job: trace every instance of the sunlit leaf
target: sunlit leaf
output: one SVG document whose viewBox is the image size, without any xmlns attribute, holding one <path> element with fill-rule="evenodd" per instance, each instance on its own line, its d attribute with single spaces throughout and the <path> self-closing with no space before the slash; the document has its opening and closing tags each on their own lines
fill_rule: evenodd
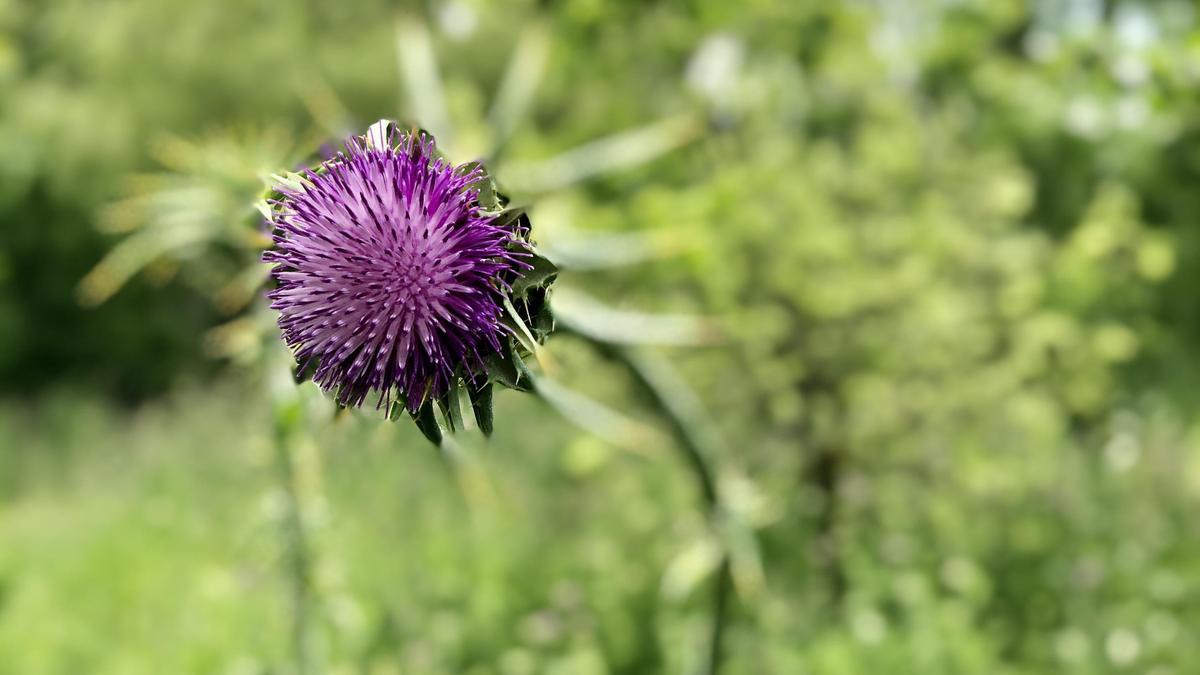
<svg viewBox="0 0 1200 675">
<path fill-rule="evenodd" d="M 651 314 L 613 309 L 580 292 L 565 288 L 559 288 L 554 299 L 555 314 L 563 327 L 602 342 L 617 344 L 673 345 L 680 346 L 713 344 L 721 340 L 721 334 L 714 320 L 694 316 Z"/>
<path fill-rule="evenodd" d="M 494 159 L 500 152 L 510 136 L 529 111 L 549 57 L 550 49 L 549 35 L 541 25 L 534 24 L 527 27 L 519 34 L 516 45 L 496 94 L 488 119 L 493 132 L 493 147 L 489 155 Z"/>
<path fill-rule="evenodd" d="M 395 31 L 396 55 L 409 113 L 406 118 L 416 120 L 433 134 L 443 146 L 449 147 L 453 142 L 453 129 L 447 110 L 441 77 L 438 70 L 437 60 L 428 29 L 422 21 L 412 17 L 403 16 L 397 19 Z"/>
<path fill-rule="evenodd" d="M 600 139 L 543 161 L 515 163 L 508 166 L 500 173 L 505 185 L 520 191 L 538 193 L 560 189 L 593 177 L 635 167 L 654 160 L 696 139 L 702 131 L 703 123 L 697 116 L 681 115 L 643 127 Z"/>
</svg>

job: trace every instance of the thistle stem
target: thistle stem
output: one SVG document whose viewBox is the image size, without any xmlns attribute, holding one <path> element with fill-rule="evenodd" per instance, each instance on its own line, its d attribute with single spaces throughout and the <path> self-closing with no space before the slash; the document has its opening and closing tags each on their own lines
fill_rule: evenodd
<svg viewBox="0 0 1200 675">
<path fill-rule="evenodd" d="M 669 426 L 684 461 L 689 468 L 702 499 L 705 516 L 711 527 L 720 528 L 722 509 L 712 460 L 718 442 L 702 406 L 694 394 L 666 363 L 629 347 L 604 342 L 560 324 L 560 329 L 581 339 L 604 358 L 619 365 L 628 372 Z M 733 583 L 732 562 L 729 553 L 723 546 L 712 591 L 711 619 L 704 662 L 699 666 L 698 675 L 718 675 L 723 659 L 723 643 Z"/>
<path fill-rule="evenodd" d="M 275 470 L 284 496 L 284 511 L 282 527 L 291 591 L 292 612 L 291 637 L 294 664 L 297 675 L 308 675 L 314 671 L 312 667 L 310 631 L 312 596 L 312 561 L 311 548 L 302 508 L 302 496 L 298 485 L 296 461 L 293 455 L 296 418 L 289 406 L 277 403 L 274 415 Z"/>
</svg>

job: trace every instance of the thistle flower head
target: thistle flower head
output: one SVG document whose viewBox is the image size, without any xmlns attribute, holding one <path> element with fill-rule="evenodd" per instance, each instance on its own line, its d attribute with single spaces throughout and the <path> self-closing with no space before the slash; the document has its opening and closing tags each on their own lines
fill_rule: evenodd
<svg viewBox="0 0 1200 675">
<path fill-rule="evenodd" d="M 377 124 L 368 135 L 348 139 L 344 151 L 278 191 L 268 210 L 274 246 L 263 257 L 273 268 L 276 286 L 268 295 L 286 343 L 292 348 L 303 372 L 313 365 L 312 379 L 345 406 L 360 406 L 371 391 L 378 392 L 381 407 L 394 395 L 414 413 L 427 398 L 440 396 L 460 377 L 473 378 L 483 374 L 485 356 L 500 351 L 508 330 L 502 322 L 506 293 L 527 267 L 523 228 L 484 210 L 478 200 L 483 171 L 473 164 L 456 167 L 436 155 L 429 135 L 381 130 Z"/>
</svg>

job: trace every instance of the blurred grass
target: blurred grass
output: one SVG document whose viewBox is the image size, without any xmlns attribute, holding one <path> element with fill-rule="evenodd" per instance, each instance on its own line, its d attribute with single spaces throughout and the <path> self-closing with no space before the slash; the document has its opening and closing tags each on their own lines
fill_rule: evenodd
<svg viewBox="0 0 1200 675">
<path fill-rule="evenodd" d="M 0 521 L 4 545 L 0 566 L 5 591 L 0 611 L 0 670 L 7 672 L 94 672 L 213 671 L 240 652 L 259 658 L 279 653 L 283 623 L 267 560 L 255 564 L 246 554 L 272 535 L 262 524 L 247 530 L 246 524 L 263 519 L 255 499 L 264 482 L 247 470 L 254 438 L 253 417 L 240 418 L 237 424 L 212 425 L 211 419 L 233 419 L 229 405 L 218 398 L 189 398 L 189 414 L 180 420 L 168 404 L 146 409 L 130 417 L 116 415 L 102 402 L 63 395 L 36 410 L 6 408 L 2 425 L 8 492 Z M 129 650 L 113 651 L 113 644 L 137 645 Z M 48 436 L 36 432 L 44 425 L 56 431 Z"/>
<path fill-rule="evenodd" d="M 307 506 L 314 536 L 321 655 L 347 672 L 462 672 L 524 661 L 582 672 L 564 664 L 610 659 L 633 667 L 656 654 L 653 616 L 626 611 L 655 597 L 658 570 L 680 537 L 701 527 L 687 515 L 687 484 L 661 463 L 625 459 L 603 444 L 581 439 L 560 449 L 569 434 L 528 400 L 502 399 L 496 415 L 537 424 L 537 434 L 511 422 L 499 430 L 493 444 L 478 455 L 499 497 L 495 510 L 471 510 L 449 469 L 411 428 L 347 418 L 315 434 L 302 451 L 324 466 Z M 278 528 L 281 496 L 273 480 L 266 409 L 232 386 L 215 392 L 191 391 L 121 416 L 99 401 L 67 396 L 42 400 L 35 411 L 6 408 L 1 423 L 6 492 L 0 527 L 0 672 L 267 672 L 287 655 L 288 611 Z M 684 615 L 683 606 L 662 611 Z"/>
<path fill-rule="evenodd" d="M 471 447 L 496 496 L 485 508 L 472 508 L 448 467 L 413 429 L 352 415 L 333 422 L 318 414 L 296 455 L 317 465 L 308 471 L 306 514 L 313 540 L 317 653 L 330 672 L 529 673 L 679 672 L 702 605 L 691 583 L 673 591 L 703 530 L 692 504 L 691 487 L 668 455 L 629 454 L 569 430 L 529 398 L 500 398 L 497 436 L 487 448 Z M 768 590 L 734 627 L 730 672 L 1053 672 L 1068 662 L 1076 673 L 1099 672 L 1125 659 L 1185 664 L 1198 657 L 1186 627 L 1199 618 L 1192 599 L 1200 566 L 1185 533 L 1200 486 L 1200 450 L 1174 419 L 1137 420 L 1127 414 L 1101 454 L 1012 457 L 1005 473 L 983 458 L 954 459 L 955 482 L 927 481 L 900 468 L 851 475 L 841 546 L 850 588 L 844 609 L 831 614 L 819 585 L 803 582 L 819 571 L 793 557 L 810 535 L 791 526 L 767 528 Z M 282 501 L 271 465 L 268 410 L 248 389 L 230 384 L 217 389 L 190 389 L 127 413 L 93 398 L 62 393 L 0 409 L 0 466 L 4 466 L 0 538 L 0 673 L 273 672 L 286 660 L 289 612 L 279 527 Z M 916 491 L 937 530 L 911 533 L 904 524 Z M 886 522 L 873 522 L 853 490 L 869 490 L 892 508 Z M 1014 647 L 1047 668 L 1005 665 Z M 1067 622 L 1047 634 L 1033 629 L 1061 611 Z M 309 391 L 307 404 L 324 411 L 323 399 Z"/>
</svg>

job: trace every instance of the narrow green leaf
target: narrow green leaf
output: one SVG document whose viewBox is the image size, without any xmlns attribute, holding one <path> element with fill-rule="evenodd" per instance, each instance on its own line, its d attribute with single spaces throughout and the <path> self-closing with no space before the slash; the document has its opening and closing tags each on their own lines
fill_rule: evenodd
<svg viewBox="0 0 1200 675">
<path fill-rule="evenodd" d="M 493 385 L 491 381 L 487 381 L 480 387 L 468 387 L 468 392 L 476 421 L 481 431 L 487 436 L 491 435 L 494 427 L 493 412 Z"/>
<path fill-rule="evenodd" d="M 598 234 L 576 232 L 564 233 L 558 231 L 553 239 L 540 242 L 540 249 L 561 268 L 573 270 L 598 270 L 629 266 L 666 258 L 684 251 L 690 242 L 685 232 L 681 229 L 660 229 L 649 232 L 637 232 Z"/>
<path fill-rule="evenodd" d="M 605 344 L 681 346 L 707 345 L 721 342 L 722 336 L 719 327 L 713 319 L 699 316 L 652 314 L 612 308 L 583 293 L 569 289 L 559 289 L 555 297 L 555 316 L 564 329 Z"/>
<path fill-rule="evenodd" d="M 448 430 L 451 434 L 456 433 L 458 429 L 452 416 L 450 411 L 452 406 L 450 400 L 447 396 L 443 396 L 436 399 L 437 406 L 441 411 L 443 418 L 446 422 Z"/>
<path fill-rule="evenodd" d="M 437 61 L 430 34 L 424 23 L 418 18 L 405 16 L 397 20 L 395 34 L 396 56 L 404 87 L 406 101 L 411 119 L 420 120 L 442 143 L 449 143 L 453 134 L 445 98 L 442 79 L 439 73 Z"/>
<path fill-rule="evenodd" d="M 540 347 L 529 328 L 521 317 L 509 298 L 504 298 L 504 304 L 507 314 L 506 318 L 508 324 L 514 331 L 515 337 L 523 349 L 532 354 L 540 361 Z"/>
<path fill-rule="evenodd" d="M 540 24 L 533 24 L 526 27 L 519 36 L 513 53 L 497 91 L 489 117 L 489 121 L 494 133 L 492 157 L 496 157 L 520 122 L 527 116 L 549 59 L 550 45 L 549 33 Z"/>
<path fill-rule="evenodd" d="M 446 403 L 444 412 L 446 415 L 451 431 L 455 431 L 464 430 L 465 428 L 461 405 L 461 381 L 456 377 L 447 392 L 445 399 Z"/>
<path fill-rule="evenodd" d="M 412 417 L 418 428 L 427 439 L 436 446 L 441 447 L 443 436 L 442 430 L 436 418 L 433 401 L 427 400 L 416 413 L 412 413 Z"/>
<path fill-rule="evenodd" d="M 592 177 L 642 165 L 693 141 L 704 132 L 704 121 L 696 115 L 684 114 L 597 140 L 543 161 L 508 165 L 503 177 L 506 185 L 525 192 L 546 192 L 563 188 Z"/>
<path fill-rule="evenodd" d="M 536 394 L 568 421 L 594 435 L 619 447 L 642 453 L 651 448 L 660 447 L 664 441 L 659 432 L 653 428 L 554 380 L 544 377 L 537 377 Z"/>
</svg>

